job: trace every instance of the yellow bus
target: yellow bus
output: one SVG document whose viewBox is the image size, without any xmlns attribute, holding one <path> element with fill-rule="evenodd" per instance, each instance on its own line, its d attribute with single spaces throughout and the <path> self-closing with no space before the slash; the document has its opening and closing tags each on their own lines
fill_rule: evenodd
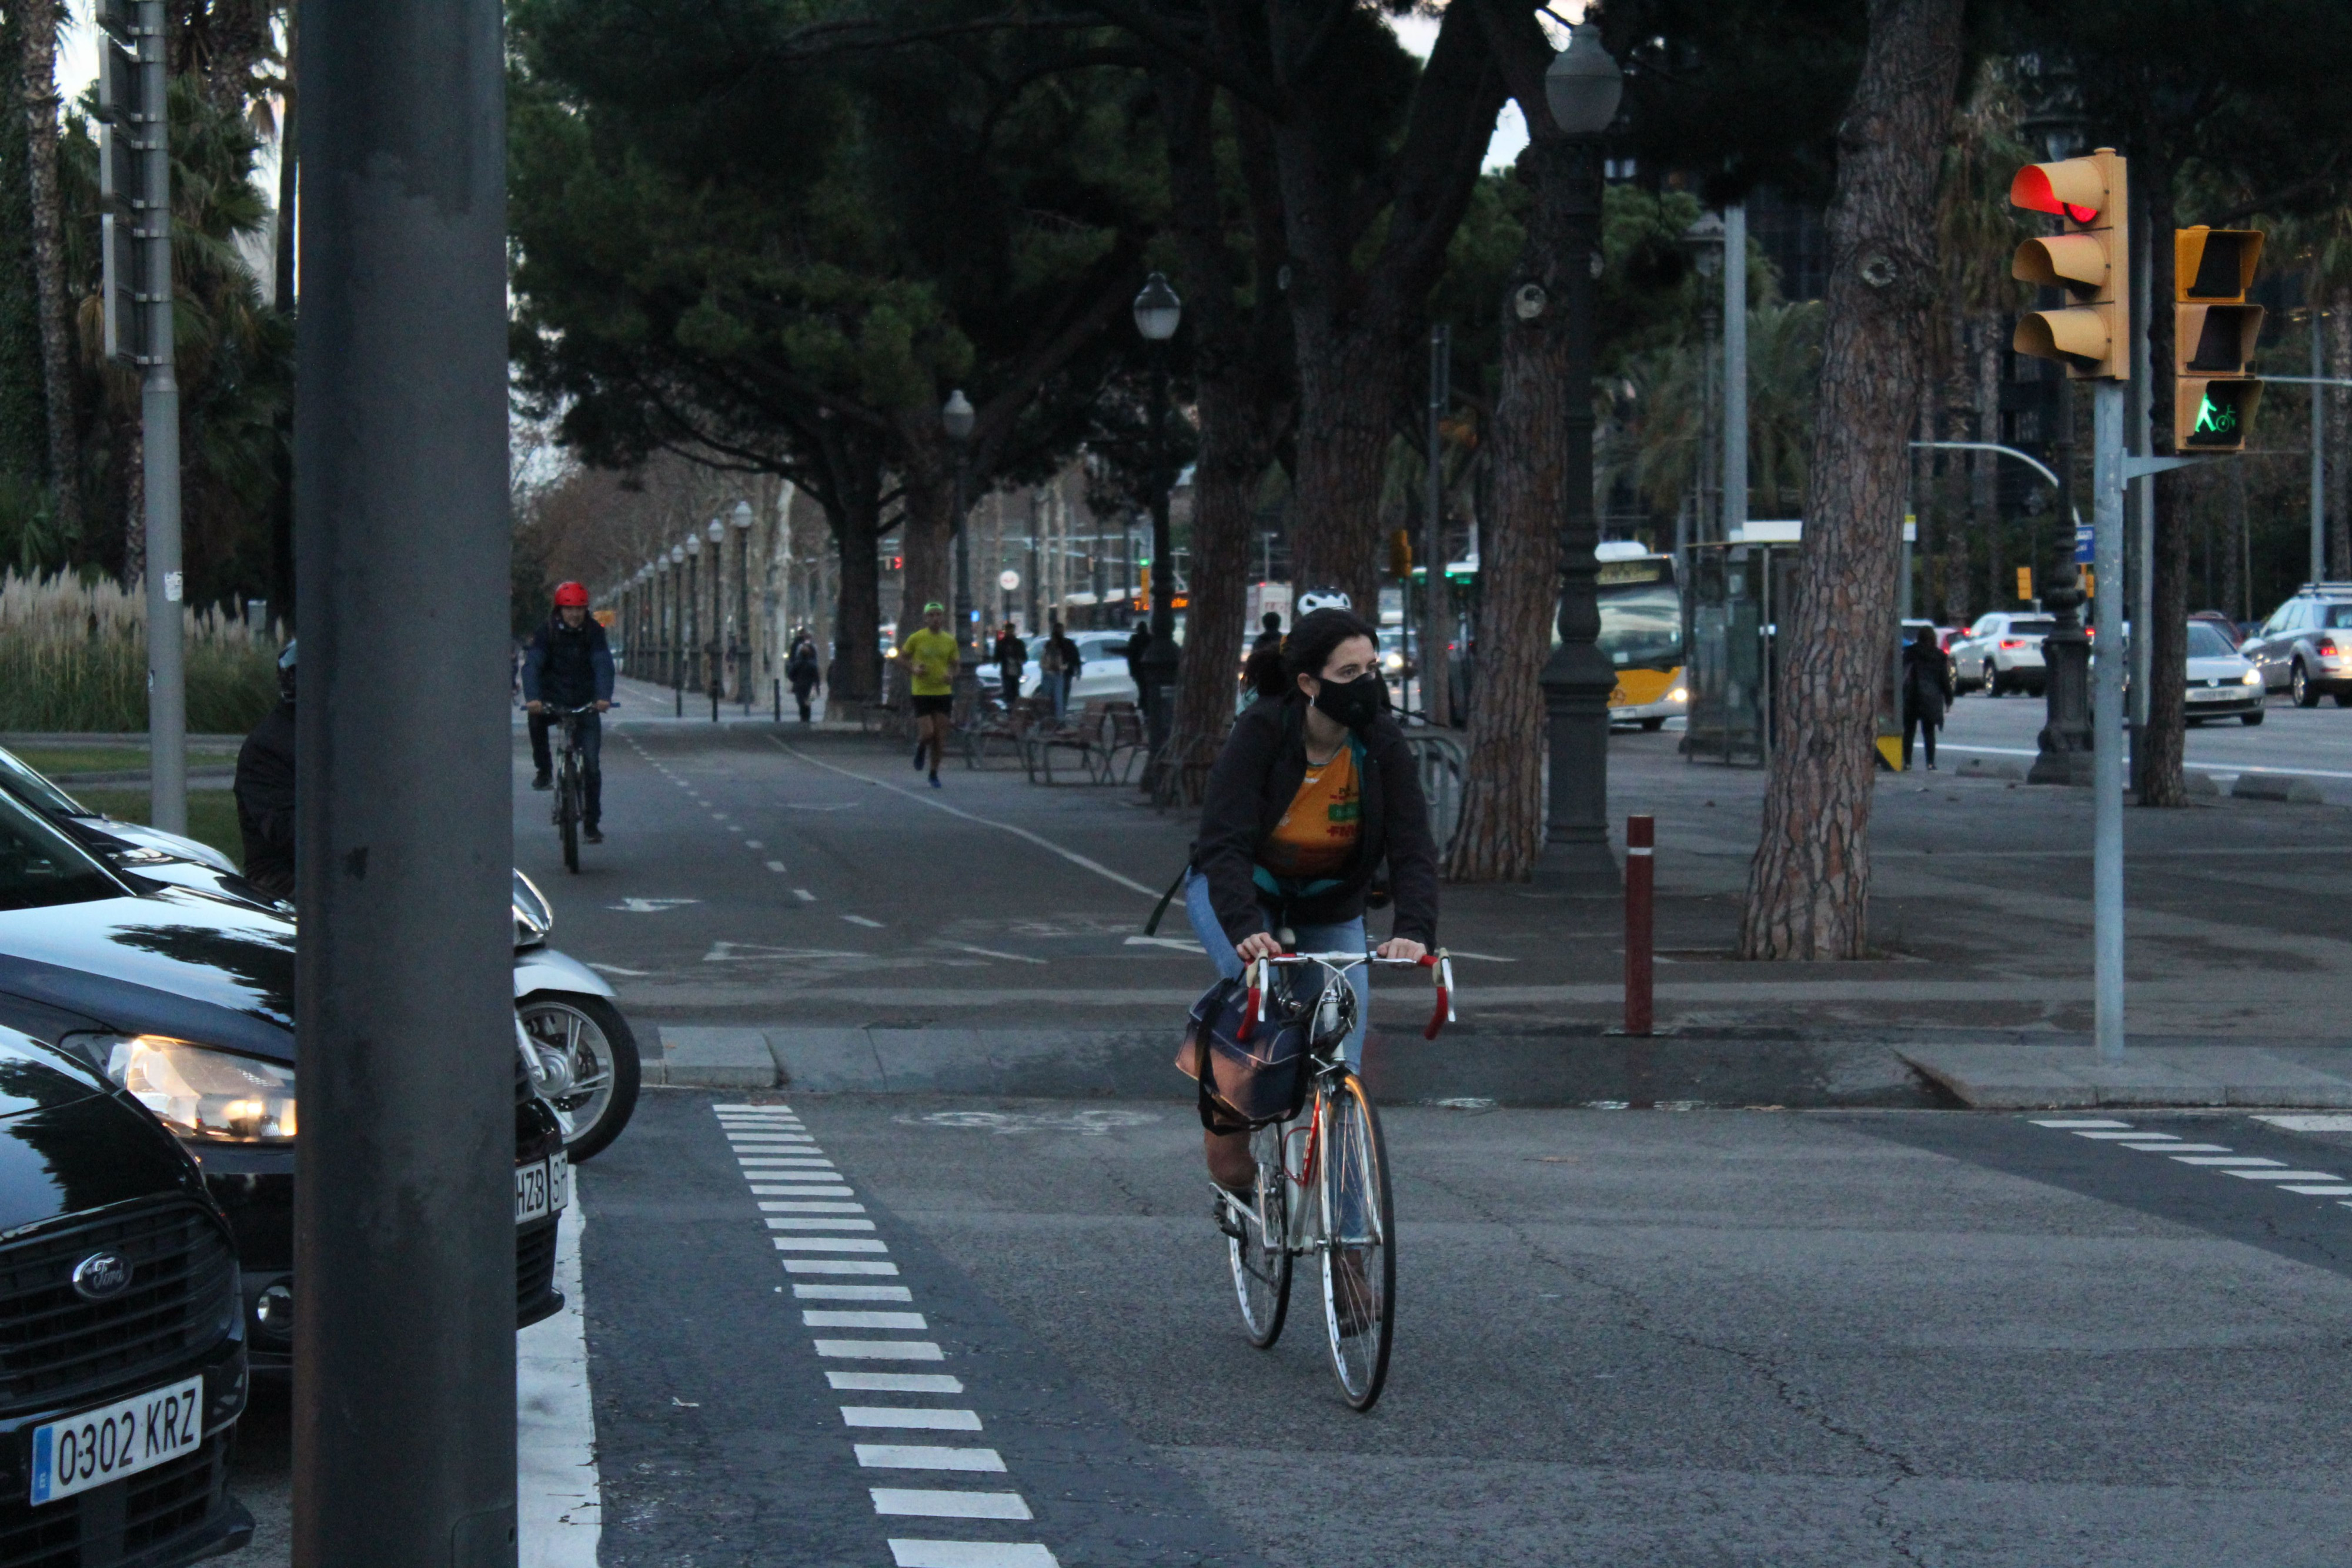
<svg viewBox="0 0 2352 1568">
<path fill-rule="evenodd" d="M 1609 700 L 1610 722 L 1655 731 L 1670 717 L 1687 716 L 1689 703 L 1685 674 L 1684 622 L 1681 596 L 1673 557 L 1651 552 L 1636 541 L 1607 541 L 1596 547 L 1600 631 L 1596 645 L 1616 671 L 1617 684 Z"/>
</svg>

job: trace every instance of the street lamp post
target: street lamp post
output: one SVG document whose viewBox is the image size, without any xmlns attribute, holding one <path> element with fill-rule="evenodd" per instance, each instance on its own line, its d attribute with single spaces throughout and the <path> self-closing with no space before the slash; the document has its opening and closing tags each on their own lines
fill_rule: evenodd
<svg viewBox="0 0 2352 1568">
<path fill-rule="evenodd" d="M 674 695 L 674 716 L 682 718 L 686 608 L 684 565 L 688 553 L 682 545 L 673 545 L 668 553 L 670 566 L 671 633 L 669 639 L 669 674 Z"/>
<path fill-rule="evenodd" d="M 1540 675 L 1547 708 L 1549 773 L 1546 833 L 1548 871 L 1575 891 L 1615 890 L 1620 879 L 1609 848 L 1607 782 L 1608 698 L 1615 685 L 1614 670 L 1598 649 L 1599 617 L 1596 587 L 1598 530 L 1591 499 L 1593 421 L 1590 389 L 1594 361 L 1594 283 L 1600 258 L 1601 190 L 1598 140 L 1615 117 L 1623 80 L 1592 26 L 1579 26 L 1546 73 L 1546 98 L 1552 120 L 1573 146 L 1572 186 L 1565 210 L 1569 264 L 1559 268 L 1568 336 L 1565 458 L 1560 536 L 1559 642 Z"/>
<path fill-rule="evenodd" d="M 711 595 L 711 617 L 707 640 L 709 687 L 712 722 L 717 722 L 724 679 L 725 623 L 723 568 L 726 526 L 722 520 L 714 517 L 706 525 L 712 558 Z"/>
<path fill-rule="evenodd" d="M 737 662 L 738 695 L 748 718 L 751 699 L 751 624 L 750 617 L 749 579 L 749 544 L 754 512 L 748 500 L 739 499 L 730 516 L 739 543 Z"/>
<path fill-rule="evenodd" d="M 961 389 L 955 389 L 941 409 L 941 427 L 954 453 L 952 529 L 955 548 L 953 600 L 960 651 L 958 696 L 974 683 L 979 653 L 970 570 L 969 539 L 966 527 L 969 446 L 976 413 Z"/>
<path fill-rule="evenodd" d="M 680 702 L 684 685 L 692 684 L 699 687 L 701 683 L 702 608 L 700 596 L 699 559 L 703 548 L 699 532 L 688 532 L 684 544 L 687 559 L 685 599 L 686 609 L 681 626 L 681 650 L 688 673 L 680 682 Z"/>
<path fill-rule="evenodd" d="M 1152 466 L 1149 491 L 1152 528 L 1150 641 L 1140 664 L 1144 689 L 1138 694 L 1144 706 L 1152 767 L 1160 765 L 1170 733 L 1180 655 L 1173 638 L 1173 555 L 1170 510 L 1173 477 L 1168 461 L 1169 343 L 1181 322 L 1181 301 L 1162 274 L 1154 271 L 1134 300 L 1132 313 L 1139 333 L 1151 347 L 1152 371 L 1150 412 Z"/>
</svg>

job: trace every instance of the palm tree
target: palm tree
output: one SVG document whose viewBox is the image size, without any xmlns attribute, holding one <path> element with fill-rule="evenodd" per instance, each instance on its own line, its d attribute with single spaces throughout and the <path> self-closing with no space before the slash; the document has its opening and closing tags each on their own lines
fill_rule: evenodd
<svg viewBox="0 0 2352 1568">
<path fill-rule="evenodd" d="M 59 100 L 55 83 L 56 40 L 63 9 L 53 0 L 36 0 L 19 9 L 20 67 L 26 126 L 26 140 L 33 267 L 37 291 L 53 528 L 64 539 L 77 538 L 80 530 L 80 470 L 74 411 L 72 360 L 65 283 L 58 163 Z"/>
</svg>

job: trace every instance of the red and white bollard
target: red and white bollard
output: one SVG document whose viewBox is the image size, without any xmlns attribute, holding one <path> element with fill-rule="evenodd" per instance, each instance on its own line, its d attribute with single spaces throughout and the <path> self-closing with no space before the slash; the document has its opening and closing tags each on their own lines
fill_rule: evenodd
<svg viewBox="0 0 2352 1568">
<path fill-rule="evenodd" d="M 1624 940 L 1625 966 L 1625 1033 L 1630 1036 L 1649 1036 L 1654 1027 L 1654 818 L 1636 814 L 1627 819 L 1626 840 Z"/>
</svg>

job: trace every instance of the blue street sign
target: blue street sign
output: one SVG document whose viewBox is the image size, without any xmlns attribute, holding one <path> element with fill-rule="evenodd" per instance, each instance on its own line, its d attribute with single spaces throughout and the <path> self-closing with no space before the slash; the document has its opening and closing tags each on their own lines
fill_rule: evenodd
<svg viewBox="0 0 2352 1568">
<path fill-rule="evenodd" d="M 2093 524 L 2078 522 L 2075 526 L 2074 561 L 2079 565 L 2089 565 L 2095 563 L 2095 529 Z"/>
</svg>

